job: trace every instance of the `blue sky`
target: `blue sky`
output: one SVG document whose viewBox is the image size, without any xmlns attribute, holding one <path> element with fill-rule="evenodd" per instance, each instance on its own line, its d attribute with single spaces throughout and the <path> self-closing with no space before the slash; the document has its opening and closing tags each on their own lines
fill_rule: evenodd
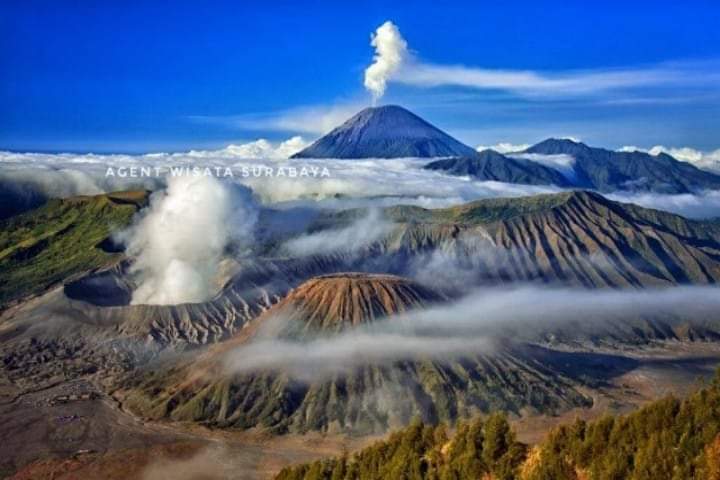
<svg viewBox="0 0 720 480">
<path fill-rule="evenodd" d="M 575 2 L 455 2 L 451 7 L 437 2 L 235 2 L 117 2 L 8 0 L 0 5 L 0 149 L 33 151 L 124 152 L 169 151 L 218 147 L 262 137 L 277 141 L 298 134 L 312 140 L 329 124 L 370 103 L 371 96 L 363 87 L 364 70 L 374 60 L 369 34 L 389 19 L 398 27 L 415 65 L 435 72 L 456 67 L 436 86 L 409 75 L 389 82 L 381 103 L 400 103 L 471 145 L 501 142 L 532 143 L 548 136 L 574 135 L 591 144 L 613 147 L 630 144 L 646 147 L 658 144 L 711 150 L 720 147 L 720 4 L 716 1 L 669 2 Z M 472 80 L 478 71 L 502 74 L 500 82 L 513 80 L 518 72 L 531 73 L 533 79 L 566 80 L 588 88 L 508 88 Z M 624 77 L 618 86 L 604 85 L 608 73 Z M 468 76 L 466 84 L 456 85 L 455 74 Z"/>
</svg>

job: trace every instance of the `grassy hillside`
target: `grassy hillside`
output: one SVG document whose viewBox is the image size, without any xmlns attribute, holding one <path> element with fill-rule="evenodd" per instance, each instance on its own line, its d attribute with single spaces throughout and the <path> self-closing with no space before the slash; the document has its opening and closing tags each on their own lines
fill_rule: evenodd
<svg viewBox="0 0 720 480">
<path fill-rule="evenodd" d="M 639 480 L 705 479 L 720 479 L 720 375 L 713 383 L 682 401 L 672 397 L 659 400 L 633 413 L 623 416 L 608 416 L 589 423 L 579 421 L 553 429 L 545 441 L 530 449 L 518 442 L 504 417 L 499 414 L 457 425 L 454 435 L 448 435 L 448 425 L 430 426 L 418 422 L 353 455 L 286 468 L 277 476 L 277 480 L 359 480 L 379 478 L 445 480 L 453 479 L 588 480 L 630 479 Z"/>
<path fill-rule="evenodd" d="M 148 192 L 139 191 L 51 200 L 39 208 L 0 222 L 0 306 L 27 295 L 41 291 L 78 273 L 108 265 L 120 258 L 118 254 L 103 250 L 102 243 L 111 233 L 128 225 L 132 217 L 147 202 Z"/>
</svg>

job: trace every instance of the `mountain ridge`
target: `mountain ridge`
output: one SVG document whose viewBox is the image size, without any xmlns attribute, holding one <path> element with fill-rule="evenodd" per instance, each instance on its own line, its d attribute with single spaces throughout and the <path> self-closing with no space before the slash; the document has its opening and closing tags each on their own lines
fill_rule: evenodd
<svg viewBox="0 0 720 480">
<path fill-rule="evenodd" d="M 604 192 L 619 190 L 634 190 L 676 194 L 691 193 L 703 189 L 720 189 L 720 175 L 702 170 L 687 162 L 680 161 L 665 153 L 654 155 L 642 151 L 621 152 L 595 147 L 591 147 L 583 143 L 567 139 L 549 138 L 526 149 L 523 153 L 547 155 L 567 154 L 574 158 L 573 169 L 576 175 L 575 186 L 579 188 L 589 188 Z"/>
<path fill-rule="evenodd" d="M 705 189 L 720 189 L 720 176 L 700 169 L 689 163 L 680 161 L 667 154 L 652 155 L 644 152 L 618 152 L 590 146 L 570 139 L 549 138 L 534 145 L 521 152 L 506 155 L 490 150 L 480 152 L 462 143 L 398 104 L 363 109 L 306 148 L 294 154 L 290 158 L 423 158 L 446 157 L 425 165 L 426 169 L 446 172 L 451 175 L 468 175 L 480 180 L 488 180 L 522 184 L 585 188 L 606 192 L 622 190 L 680 194 Z M 562 170 L 530 158 L 521 158 L 518 154 L 541 155 L 565 155 L 573 157 L 573 164 Z"/>
<path fill-rule="evenodd" d="M 554 185 L 562 187 L 568 187 L 572 184 L 557 170 L 526 159 L 509 157 L 490 149 L 486 149 L 471 157 L 461 157 L 438 160 L 426 164 L 423 169 L 441 171 L 453 175 L 467 175 L 479 180 L 488 181 L 497 181 L 533 185 Z"/>
<path fill-rule="evenodd" d="M 717 223 L 690 219 L 674 214 L 610 200 L 595 192 L 577 190 L 515 198 L 483 199 L 463 205 L 432 210 L 416 206 L 385 207 L 382 214 L 396 226 L 388 237 L 369 248 L 367 256 L 388 256 L 386 263 L 401 271 L 438 251 L 452 259 L 477 281 L 485 283 L 528 281 L 590 287 L 641 287 L 682 284 L 711 284 L 720 282 L 720 229 Z M 365 214 L 359 209 L 337 213 L 318 221 L 317 227 L 329 229 L 348 224 Z"/>
</svg>

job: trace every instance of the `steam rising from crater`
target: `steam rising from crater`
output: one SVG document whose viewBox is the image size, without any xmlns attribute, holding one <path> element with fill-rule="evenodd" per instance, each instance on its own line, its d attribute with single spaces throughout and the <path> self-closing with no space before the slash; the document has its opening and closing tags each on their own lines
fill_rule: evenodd
<svg viewBox="0 0 720 480">
<path fill-rule="evenodd" d="M 167 304 L 194 303 L 209 300 L 216 292 L 215 280 L 221 258 L 226 248 L 232 245 L 242 248 L 249 245 L 257 216 L 257 208 L 253 202 L 250 190 L 237 184 L 223 182 L 213 177 L 178 176 L 169 178 L 167 190 L 154 195 L 146 213 L 129 229 L 121 234 L 127 245 L 127 252 L 134 260 L 131 271 L 136 276 L 137 286 L 132 297 L 132 304 Z"/>
</svg>

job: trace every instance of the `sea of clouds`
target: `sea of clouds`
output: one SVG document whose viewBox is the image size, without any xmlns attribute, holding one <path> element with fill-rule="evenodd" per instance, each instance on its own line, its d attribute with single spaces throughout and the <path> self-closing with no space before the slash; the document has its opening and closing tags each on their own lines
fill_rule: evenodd
<svg viewBox="0 0 720 480">
<path fill-rule="evenodd" d="M 321 208 L 345 208 L 358 206 L 412 204 L 430 208 L 447 206 L 484 198 L 522 196 L 558 192 L 559 188 L 552 186 L 535 186 L 476 180 L 423 169 L 428 159 L 286 159 L 290 154 L 308 143 L 297 137 L 284 142 L 273 144 L 265 140 L 231 146 L 218 150 L 191 151 L 183 153 L 158 153 L 141 155 L 51 154 L 0 152 L 0 185 L 11 185 L 14 190 L 39 192 L 50 198 L 141 188 L 155 190 L 167 184 L 166 176 L 149 175 L 121 176 L 117 174 L 119 168 L 161 168 L 166 175 L 172 167 L 212 169 L 213 176 L 231 169 L 233 175 L 225 180 L 246 185 L 263 204 L 296 205 L 309 202 Z M 663 209 L 692 218 L 720 217 L 720 192 L 707 191 L 690 194 L 666 194 L 619 192 L 608 195 L 612 198 L 651 208 Z M 529 159 L 557 169 L 566 175 L 572 175 L 572 159 L 565 156 L 534 157 Z M 288 176 L 287 168 L 326 173 Z M 274 173 L 270 175 L 251 173 L 271 169 Z M 108 176 L 109 167 L 115 174 Z M 286 171 L 284 175 L 276 174 L 282 170 Z"/>
<path fill-rule="evenodd" d="M 167 304 L 208 300 L 214 293 L 214 278 L 226 249 L 250 247 L 259 213 L 264 208 L 282 211 L 341 209 L 370 206 L 370 214 L 349 227 L 336 232 L 302 235 L 284 245 L 289 254 L 300 256 L 336 249 L 359 248 L 386 233 L 392 227 L 377 214 L 379 207 L 407 204 L 431 208 L 446 207 L 484 198 L 524 196 L 562 191 L 556 186 L 536 186 L 477 180 L 423 169 L 428 159 L 287 159 L 293 152 L 308 144 L 298 136 L 284 142 L 272 143 L 264 140 L 213 150 L 135 155 L 61 154 L 0 152 L 0 186 L 19 197 L 37 195 L 47 198 L 87 195 L 130 189 L 147 189 L 155 192 L 150 205 L 138 217 L 130 229 L 120 234 L 134 260 L 133 273 L 138 286 L 133 297 L 133 303 Z M 720 217 L 720 190 L 674 195 L 641 192 L 618 192 L 606 195 L 612 199 L 673 212 L 694 218 Z M 572 159 L 562 156 L 551 158 L 527 158 L 556 168 L 567 175 L 571 175 Z M 117 175 L 119 168 L 152 170 L 150 175 Z M 296 172 L 326 170 L 326 175 L 277 174 L 291 169 Z M 167 174 L 173 167 L 183 167 L 186 173 L 176 176 Z M 238 172 L 259 170 L 274 174 L 244 175 Z M 229 170 L 236 173 L 230 176 L 214 174 Z M 164 176 L 153 173 L 162 166 Z M 190 173 L 194 167 L 200 174 Z"/>
</svg>

